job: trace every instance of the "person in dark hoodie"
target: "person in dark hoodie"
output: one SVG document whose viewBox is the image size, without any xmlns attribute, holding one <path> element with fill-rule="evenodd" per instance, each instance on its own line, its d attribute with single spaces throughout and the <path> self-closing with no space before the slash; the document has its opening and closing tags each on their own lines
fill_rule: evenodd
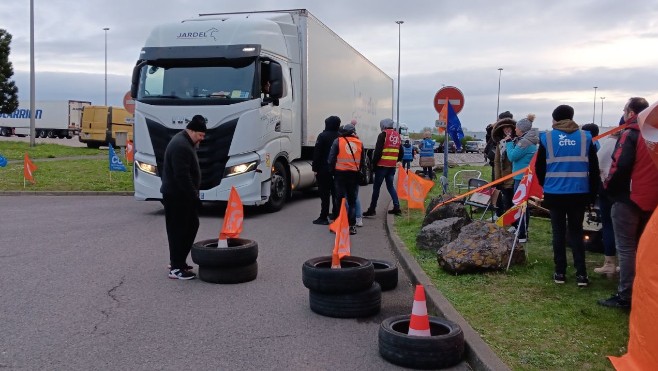
<svg viewBox="0 0 658 371">
<path fill-rule="evenodd" d="M 553 279 L 556 284 L 566 283 L 566 235 L 568 231 L 576 273 L 576 282 L 578 287 L 585 287 L 589 285 L 585 261 L 585 253 L 583 241 L 583 221 L 586 208 L 595 202 L 599 180 L 599 167 L 597 154 L 590 133 L 579 129 L 578 124 L 573 121 L 574 109 L 567 105 L 559 105 L 552 113 L 553 121 L 552 130 L 541 134 L 535 167 L 537 179 L 544 191 L 544 203 L 550 212 L 555 269 Z"/>
<path fill-rule="evenodd" d="M 312 168 L 315 174 L 321 201 L 321 209 L 320 216 L 312 222 L 313 224 L 324 225 L 329 225 L 329 207 L 331 198 L 332 214 L 332 220 L 338 215 L 338 209 L 336 193 L 334 182 L 333 171 L 329 166 L 327 161 L 332 144 L 339 135 L 339 129 L 341 121 L 339 117 L 335 116 L 330 116 L 325 119 L 325 130 L 318 135 L 314 149 Z"/>
<path fill-rule="evenodd" d="M 532 121 L 528 118 L 523 118 L 516 123 L 516 133 L 517 137 L 513 140 L 506 143 L 506 148 L 507 156 L 512 163 L 512 172 L 515 172 L 528 166 L 537 149 L 539 141 L 539 137 L 536 130 L 532 130 Z M 519 242 L 523 243 L 527 241 L 527 231 L 529 220 L 529 209 L 526 208 L 525 216 L 523 220 L 518 223 L 517 228 L 519 228 Z M 525 174 L 519 174 L 514 177 L 514 185 L 513 190 L 515 193 L 524 175 Z"/>
</svg>

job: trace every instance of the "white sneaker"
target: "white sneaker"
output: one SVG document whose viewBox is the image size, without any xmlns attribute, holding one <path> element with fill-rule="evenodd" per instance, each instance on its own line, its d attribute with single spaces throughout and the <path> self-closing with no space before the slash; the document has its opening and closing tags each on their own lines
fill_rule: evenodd
<svg viewBox="0 0 658 371">
<path fill-rule="evenodd" d="M 356 218 L 355 226 L 356 225 L 358 227 L 363 227 L 363 218 Z"/>
<path fill-rule="evenodd" d="M 511 233 L 515 233 L 516 231 L 516 227 L 513 226 L 509 228 L 508 231 L 509 232 Z"/>
<path fill-rule="evenodd" d="M 518 242 L 521 243 L 525 243 L 527 242 L 527 238 L 519 238 Z"/>
</svg>

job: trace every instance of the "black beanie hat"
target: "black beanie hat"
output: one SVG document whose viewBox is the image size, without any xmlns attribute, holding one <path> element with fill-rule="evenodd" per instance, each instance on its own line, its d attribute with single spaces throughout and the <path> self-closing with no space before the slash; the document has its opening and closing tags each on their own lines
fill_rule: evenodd
<svg viewBox="0 0 658 371">
<path fill-rule="evenodd" d="M 556 122 L 559 121 L 567 119 L 572 120 L 574 116 L 574 108 L 568 105 L 558 105 L 560 106 L 556 107 L 552 114 L 552 117 Z"/>
<path fill-rule="evenodd" d="M 186 129 L 188 129 L 197 132 L 203 132 L 205 133 L 207 131 L 206 122 L 207 121 L 203 116 L 199 115 L 195 115 L 189 123 L 187 124 Z"/>
<path fill-rule="evenodd" d="M 513 119 L 513 115 L 510 111 L 506 111 L 501 113 L 500 113 L 498 117 L 499 121 L 501 119 L 508 118 Z"/>
</svg>

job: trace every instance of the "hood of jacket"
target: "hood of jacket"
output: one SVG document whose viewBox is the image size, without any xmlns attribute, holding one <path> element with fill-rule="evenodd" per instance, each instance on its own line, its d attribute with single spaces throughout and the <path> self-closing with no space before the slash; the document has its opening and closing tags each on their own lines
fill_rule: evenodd
<svg viewBox="0 0 658 371">
<path fill-rule="evenodd" d="M 492 137 L 495 142 L 499 142 L 501 140 L 505 137 L 503 130 L 505 127 L 509 127 L 513 129 L 512 133 L 512 137 L 515 137 L 514 130 L 516 125 L 516 121 L 512 119 L 508 118 L 503 119 L 499 120 L 494 124 L 492 131 Z"/>
<path fill-rule="evenodd" d="M 332 131 L 336 132 L 339 130 L 340 126 L 340 122 L 332 122 L 330 121 L 329 123 L 325 122 L 325 131 Z"/>
<path fill-rule="evenodd" d="M 535 130 L 529 130 L 529 131 L 525 133 L 521 136 L 515 139 L 515 143 L 518 147 L 522 148 L 526 148 L 531 145 L 537 145 L 539 142 L 539 136 L 537 131 Z"/>
<path fill-rule="evenodd" d="M 552 126 L 552 128 L 558 130 L 568 133 L 572 133 L 578 130 L 579 128 L 578 124 L 572 120 L 568 119 L 564 119 L 566 120 L 562 120 L 555 122 Z"/>
</svg>

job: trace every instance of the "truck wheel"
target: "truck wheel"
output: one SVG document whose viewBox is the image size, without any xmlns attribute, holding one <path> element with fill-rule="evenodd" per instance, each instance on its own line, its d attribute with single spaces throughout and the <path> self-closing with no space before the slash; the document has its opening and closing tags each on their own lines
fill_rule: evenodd
<svg viewBox="0 0 658 371">
<path fill-rule="evenodd" d="M 371 158 L 369 153 L 365 158 L 365 170 L 369 185 L 370 184 L 374 183 L 374 173 Z"/>
<path fill-rule="evenodd" d="M 305 287 L 318 293 L 329 294 L 347 294 L 367 290 L 373 283 L 375 274 L 373 264 L 368 260 L 363 258 L 352 256 L 346 256 L 340 260 L 341 269 L 331 269 L 331 256 L 324 256 L 307 260 L 302 267 L 302 280 Z"/>
<path fill-rule="evenodd" d="M 97 149 L 101 148 L 100 147 L 100 143 L 95 143 L 97 142 L 91 143 L 93 142 L 88 142 L 87 145 L 88 148 Z"/>
<path fill-rule="evenodd" d="M 235 267 L 248 265 L 256 261 L 258 254 L 258 244 L 252 240 L 237 238 L 229 238 L 227 242 L 229 247 L 223 248 L 217 248 L 218 239 L 213 239 L 203 240 L 194 243 L 191 250 L 191 256 L 194 263 L 200 266 L 213 268 L 230 267 Z"/>
<path fill-rule="evenodd" d="M 216 268 L 200 266 L 198 270 L 199 274 L 199 279 L 206 282 L 221 284 L 234 284 L 252 281 L 257 278 L 258 266 L 256 261 L 246 266 L 227 268 Z"/>
<path fill-rule="evenodd" d="M 410 315 L 400 315 L 387 318 L 381 323 L 378 334 L 380 355 L 390 362 L 400 366 L 418 369 L 439 369 L 446 368 L 456 365 L 462 360 L 464 352 L 464 335 L 461 328 L 456 324 L 442 318 L 429 316 L 431 336 L 413 336 L 408 335 Z"/>
<path fill-rule="evenodd" d="M 344 294 L 322 294 L 309 289 L 309 297 L 310 309 L 316 313 L 324 316 L 338 318 L 357 318 L 373 316 L 381 310 L 381 287 L 374 281 L 368 289 L 357 292 Z"/>
<path fill-rule="evenodd" d="M 56 136 L 56 134 L 54 130 L 49 130 L 47 133 L 47 137 L 50 138 L 55 138 Z"/>
<path fill-rule="evenodd" d="M 271 183 L 271 191 L 269 199 L 265 206 L 266 210 L 270 212 L 275 212 L 282 209 L 287 199 L 289 191 L 289 184 L 290 184 L 284 164 L 280 161 L 276 161 L 272 166 Z"/>
<path fill-rule="evenodd" d="M 65 135 L 60 132 L 60 133 L 57 134 L 57 136 L 59 139 L 63 139 L 67 136 Z"/>
<path fill-rule="evenodd" d="M 46 138 L 47 134 L 45 130 L 38 130 L 36 133 L 36 137 Z"/>
<path fill-rule="evenodd" d="M 9 136 L 8 133 L 7 129 L 5 128 L 0 128 L 0 136 Z"/>
<path fill-rule="evenodd" d="M 396 288 L 398 281 L 398 270 L 397 266 L 393 263 L 387 261 L 381 260 L 370 260 L 373 264 L 374 268 L 374 278 L 375 282 L 379 283 L 381 287 L 382 291 L 387 291 Z"/>
</svg>

